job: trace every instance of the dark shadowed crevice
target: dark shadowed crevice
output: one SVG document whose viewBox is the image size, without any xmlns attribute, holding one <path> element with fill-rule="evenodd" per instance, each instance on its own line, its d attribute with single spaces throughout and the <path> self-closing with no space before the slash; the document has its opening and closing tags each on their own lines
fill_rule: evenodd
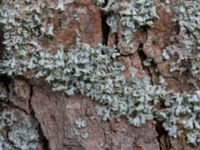
<svg viewBox="0 0 200 150">
<path fill-rule="evenodd" d="M 180 25 L 178 21 L 177 20 L 174 24 L 174 29 L 177 35 L 180 33 Z"/>
<path fill-rule="evenodd" d="M 3 57 L 3 52 L 4 48 L 3 41 L 3 31 L 2 24 L 0 24 L 0 59 L 4 58 Z M 0 4 L 1 6 L 1 1 Z"/>
<path fill-rule="evenodd" d="M 102 6 L 102 7 L 106 7 L 108 3 L 109 0 L 105 0 Z"/>
<path fill-rule="evenodd" d="M 110 31 L 110 28 L 106 22 L 108 15 L 106 12 L 102 11 L 101 12 L 101 20 L 102 34 L 102 43 L 103 45 L 107 45 L 108 43 L 108 39 Z"/>
<path fill-rule="evenodd" d="M 4 33 L 3 30 L 3 26 L 0 22 L 0 59 L 4 58 L 3 57 L 3 49 L 4 51 L 3 38 Z M 1 0 L 0 0 L 0 7 L 2 2 Z"/>
<path fill-rule="evenodd" d="M 140 43 L 137 51 L 139 57 L 141 61 L 141 64 L 144 70 L 146 67 L 143 63 L 143 60 L 144 62 L 147 58 L 147 57 L 143 50 L 143 43 Z"/>
<path fill-rule="evenodd" d="M 151 80 L 151 84 L 159 84 L 159 78 L 160 74 L 157 68 L 158 67 L 156 63 L 152 60 L 149 60 L 149 64 L 150 62 L 149 66 L 147 66 L 143 63 L 146 61 L 148 61 L 148 57 L 145 53 L 143 49 L 143 43 L 141 43 L 138 48 L 137 52 L 139 57 L 140 58 L 142 67 L 145 72 L 150 76 Z"/>
<path fill-rule="evenodd" d="M 151 66 L 147 69 L 149 69 L 149 76 L 150 74 L 152 84 L 156 85 L 159 84 L 159 79 L 160 73 L 157 68 L 158 68 L 157 64 L 153 61 L 151 61 Z"/>
<path fill-rule="evenodd" d="M 171 141 L 170 136 L 169 138 L 168 132 L 164 129 L 163 125 L 163 121 L 158 120 L 155 118 L 154 117 L 155 124 L 155 128 L 158 135 L 157 137 L 157 141 L 159 144 L 160 150 L 170 150 L 172 148 Z M 159 106 L 157 106 L 159 110 L 164 109 L 166 108 L 164 102 L 162 101 Z"/>
<path fill-rule="evenodd" d="M 160 150 L 170 150 L 172 147 L 170 140 L 170 136 L 169 138 L 167 131 L 166 132 L 162 125 L 162 122 L 156 121 L 156 131 L 158 134 L 157 140 L 159 144 Z"/>
<path fill-rule="evenodd" d="M 9 86 L 11 82 L 11 79 L 6 75 L 0 75 L 0 80 L 4 82 L 3 83 L 6 89 L 7 95 L 7 99 L 9 96 L 10 91 Z"/>
<path fill-rule="evenodd" d="M 38 130 L 39 136 L 43 146 L 43 150 L 50 150 L 49 146 L 49 142 L 44 135 L 40 125 L 38 121 L 37 120 L 38 124 Z"/>
<path fill-rule="evenodd" d="M 143 48 L 143 43 L 140 43 L 139 47 L 138 48 L 137 53 L 140 59 L 142 68 L 150 77 L 151 81 L 151 84 L 153 84 L 153 81 L 150 67 L 152 66 L 148 66 L 148 67 L 144 65 L 144 61 L 147 60 L 147 55 L 144 53 Z"/>
</svg>

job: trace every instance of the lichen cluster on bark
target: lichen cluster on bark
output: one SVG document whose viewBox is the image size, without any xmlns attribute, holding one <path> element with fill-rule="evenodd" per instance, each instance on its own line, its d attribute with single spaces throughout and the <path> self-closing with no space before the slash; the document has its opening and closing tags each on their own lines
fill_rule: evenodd
<svg viewBox="0 0 200 150">
<path fill-rule="evenodd" d="M 10 0 L 12 1 L 2 0 L 0 4 L 1 62 L 0 71 L 1 75 L 0 92 L 0 149 L 28 149 L 50 149 L 54 150 L 73 149 L 102 150 L 107 149 L 111 150 L 150 149 L 199 149 L 200 139 L 200 121 L 199 117 L 200 107 L 199 74 L 199 53 L 200 17 L 198 4 L 200 0 L 167 0 L 163 1 L 155 0 L 150 1 L 146 0 L 110 0 L 106 1 L 102 0 Z"/>
</svg>

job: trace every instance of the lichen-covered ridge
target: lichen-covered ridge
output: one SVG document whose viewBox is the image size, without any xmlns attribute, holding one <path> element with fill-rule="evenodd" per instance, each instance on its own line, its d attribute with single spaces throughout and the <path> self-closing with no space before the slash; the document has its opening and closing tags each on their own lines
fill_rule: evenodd
<svg viewBox="0 0 200 150">
<path fill-rule="evenodd" d="M 43 78 L 51 84 L 54 91 L 61 91 L 68 95 L 73 95 L 79 93 L 85 95 L 98 102 L 99 106 L 95 107 L 98 115 L 102 116 L 103 120 L 109 120 L 112 114 L 119 119 L 121 117 L 126 118 L 130 124 L 138 127 L 151 120 L 155 120 L 163 122 L 163 126 L 170 136 L 178 136 L 181 134 L 185 134 L 189 143 L 196 144 L 200 143 L 200 120 L 199 116 L 200 108 L 200 91 L 195 91 L 194 94 L 182 93 L 176 93 L 172 91 L 166 91 L 164 85 L 151 85 L 149 76 L 144 76 L 143 79 L 138 79 L 135 74 L 137 70 L 133 67 L 129 69 L 131 75 L 131 79 L 126 79 L 122 73 L 124 67 L 121 63 L 117 61 L 117 57 L 121 55 L 120 51 L 120 47 L 131 46 L 132 34 L 142 27 L 152 28 L 155 20 L 158 17 L 156 13 L 156 1 L 152 1 L 140 0 L 136 2 L 124 3 L 120 2 L 108 1 L 108 5 L 101 9 L 108 12 L 113 11 L 119 12 L 121 22 L 125 29 L 123 33 L 124 40 L 117 45 L 110 47 L 100 44 L 93 47 L 88 44 L 84 43 L 80 40 L 81 35 L 77 30 L 77 37 L 74 45 L 65 52 L 64 46 L 58 43 L 55 54 L 48 53 L 41 45 L 40 40 L 44 38 L 50 39 L 54 36 L 53 31 L 53 24 L 44 25 L 41 17 L 43 13 L 42 8 L 47 7 L 60 11 L 64 11 L 67 4 L 74 2 L 72 1 L 63 1 L 63 3 L 52 2 L 48 4 L 43 1 L 39 3 L 24 0 L 26 1 L 5 1 L 0 11 L 0 22 L 3 26 L 4 34 L 4 39 L 3 43 L 5 47 L 4 54 L 0 69 L 1 74 L 6 74 L 10 76 L 24 75 L 28 71 L 33 71 L 32 77 Z M 171 45 L 164 50 L 163 55 L 163 59 L 170 59 L 171 48 L 176 48 L 173 50 L 179 50 L 186 55 L 174 61 L 171 65 L 171 71 L 179 70 L 184 71 L 179 66 L 175 67 L 183 60 L 187 59 L 191 60 L 191 67 L 190 71 L 192 75 L 196 75 L 199 71 L 198 57 L 199 39 L 199 15 L 197 11 L 193 12 L 193 10 L 199 10 L 197 3 L 199 2 L 194 0 L 189 2 L 181 1 L 181 7 L 177 7 L 177 13 L 175 21 L 179 21 L 180 27 L 180 34 L 176 37 L 180 40 L 179 45 Z M 114 16 L 109 16 L 107 22 L 110 27 L 112 32 L 118 31 L 118 24 Z M 104 1 L 95 0 L 96 5 L 102 6 Z M 19 9 L 19 5 L 23 5 L 23 9 Z M 18 133 L 13 131 L 12 136 Z M 0 136 L 0 141 L 4 138 Z M 52 17 L 50 13 L 48 17 Z"/>
</svg>

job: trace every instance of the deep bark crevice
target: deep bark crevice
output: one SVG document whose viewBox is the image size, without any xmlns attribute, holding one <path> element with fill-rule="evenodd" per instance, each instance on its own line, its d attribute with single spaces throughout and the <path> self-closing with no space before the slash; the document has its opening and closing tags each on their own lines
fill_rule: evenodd
<svg viewBox="0 0 200 150">
<path fill-rule="evenodd" d="M 7 99 L 9 96 L 10 90 L 9 86 L 11 82 L 11 79 L 6 75 L 1 75 L 0 78 L 3 82 L 4 85 L 6 89 L 7 95 Z"/>
<path fill-rule="evenodd" d="M 30 89 L 30 93 L 29 106 L 31 116 L 35 119 L 33 120 L 36 120 L 38 124 L 38 131 L 41 142 L 42 140 L 43 148 L 45 150 L 50 150 L 49 145 L 49 141 L 48 140 L 43 133 L 41 126 L 37 118 L 36 118 L 34 110 L 33 110 L 31 102 L 33 94 L 33 85 L 29 84 L 29 82 L 25 82 L 29 85 Z"/>
<path fill-rule="evenodd" d="M 139 57 L 141 61 L 141 64 L 143 69 L 148 68 L 144 65 L 143 60 L 144 62 L 147 58 L 147 57 L 143 50 L 143 43 L 140 43 L 137 51 Z"/>
<path fill-rule="evenodd" d="M 3 52 L 4 54 L 3 50 L 4 48 L 3 41 L 3 30 L 1 22 L 0 25 L 0 59 L 4 58 L 3 57 Z M 0 6 L 1 4 L 1 0 L 0 1 Z"/>
<path fill-rule="evenodd" d="M 172 147 L 169 137 L 167 131 L 163 128 L 162 123 L 162 122 L 156 120 L 156 124 L 155 128 L 156 126 L 156 131 L 158 135 L 157 138 L 157 140 L 159 144 L 160 150 L 170 150 Z"/>
<path fill-rule="evenodd" d="M 101 12 L 101 20 L 102 34 L 102 44 L 104 45 L 108 45 L 108 41 L 110 30 L 110 28 L 106 21 L 108 16 L 108 14 L 106 12 L 102 11 Z"/>
<path fill-rule="evenodd" d="M 141 43 L 140 44 L 138 48 L 137 53 L 141 61 L 141 65 L 143 70 L 149 75 L 151 80 L 151 84 L 156 84 L 155 80 L 154 82 L 155 75 L 159 76 L 159 73 L 156 72 L 157 66 L 153 61 L 150 62 L 150 66 L 146 66 L 144 63 L 144 60 L 145 62 L 148 58 L 148 57 L 145 53 L 143 49 L 143 45 L 145 44 Z"/>
</svg>

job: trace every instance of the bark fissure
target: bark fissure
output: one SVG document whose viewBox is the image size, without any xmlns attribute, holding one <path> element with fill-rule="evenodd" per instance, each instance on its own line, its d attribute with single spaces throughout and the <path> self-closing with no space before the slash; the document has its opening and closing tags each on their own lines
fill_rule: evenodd
<svg viewBox="0 0 200 150">
<path fill-rule="evenodd" d="M 102 11 L 101 12 L 101 20 L 102 34 L 102 44 L 104 45 L 108 45 L 108 40 L 110 31 L 110 27 L 108 25 L 106 21 L 108 16 L 108 14 L 106 12 Z"/>
<path fill-rule="evenodd" d="M 156 132 L 158 133 L 157 140 L 159 144 L 160 150 L 167 150 L 172 149 L 172 146 L 168 135 L 167 130 L 166 132 L 162 125 L 162 122 L 157 122 L 159 121 L 155 120 L 156 124 Z"/>
<path fill-rule="evenodd" d="M 3 75 L 2 77 L 1 75 L 2 81 L 3 79 L 4 85 L 5 86 L 7 93 L 6 91 L 7 95 L 7 100 L 2 102 L 8 105 L 13 108 L 17 109 L 25 113 L 26 114 L 28 114 L 28 112 L 22 108 L 16 105 L 11 101 L 9 100 L 10 96 L 11 86 L 10 88 L 11 82 L 12 79 L 5 75 Z"/>
<path fill-rule="evenodd" d="M 43 148 L 45 150 L 50 150 L 49 146 L 49 142 L 47 138 L 45 136 L 42 130 L 41 125 L 36 116 L 35 117 L 35 113 L 31 103 L 32 98 L 33 94 L 33 84 L 32 86 L 29 82 L 25 82 L 29 85 L 30 89 L 30 98 L 28 102 L 29 102 L 29 107 L 31 115 L 34 119 L 35 120 L 37 121 L 38 125 L 38 131 L 40 138 L 41 142 L 42 140 Z"/>
<path fill-rule="evenodd" d="M 3 57 L 3 51 L 4 47 L 3 42 L 3 30 L 4 29 L 0 28 L 0 59 L 4 58 Z M 0 3 L 1 5 L 1 0 Z M 1 23 L 0 25 L 1 27 Z"/>
</svg>

